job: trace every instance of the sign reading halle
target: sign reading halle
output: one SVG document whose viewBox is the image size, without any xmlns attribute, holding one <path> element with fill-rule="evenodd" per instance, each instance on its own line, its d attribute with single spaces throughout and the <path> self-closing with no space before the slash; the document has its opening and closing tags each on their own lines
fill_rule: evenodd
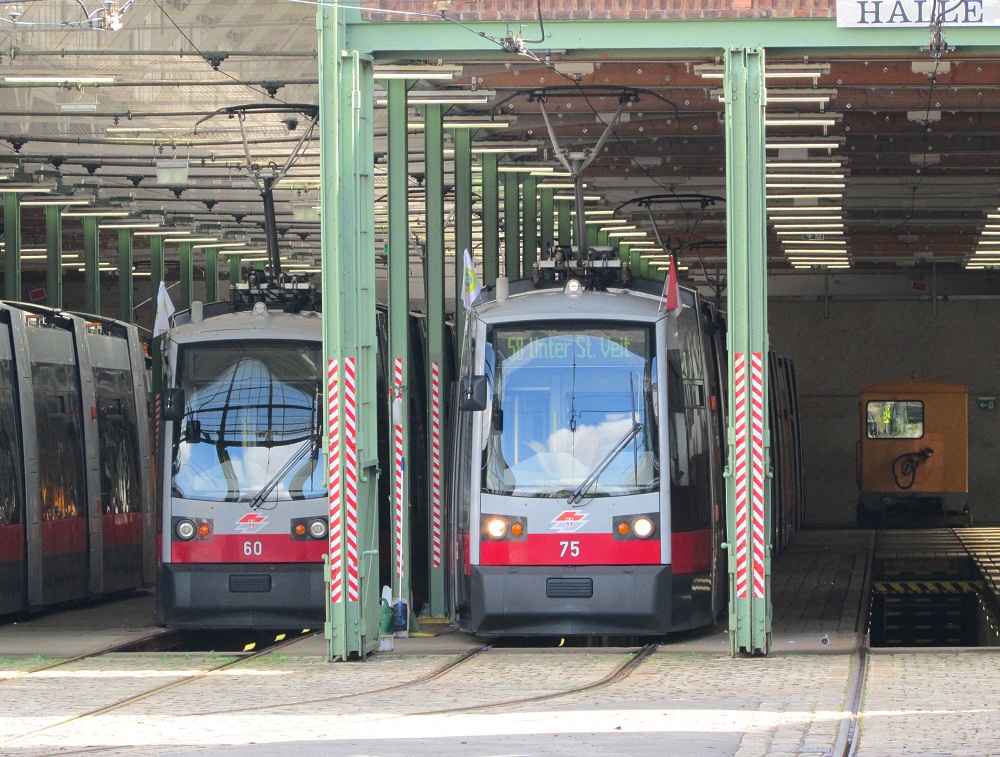
<svg viewBox="0 0 1000 757">
<path fill-rule="evenodd" d="M 837 27 L 883 28 L 927 27 L 936 14 L 944 26 L 1000 26 L 1000 0 L 837 0 Z"/>
</svg>

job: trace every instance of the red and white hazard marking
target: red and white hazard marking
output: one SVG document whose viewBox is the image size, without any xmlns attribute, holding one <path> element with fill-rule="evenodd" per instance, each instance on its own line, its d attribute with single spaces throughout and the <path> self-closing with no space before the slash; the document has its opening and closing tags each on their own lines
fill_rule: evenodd
<svg viewBox="0 0 1000 757">
<path fill-rule="evenodd" d="M 403 448 L 403 428 L 401 420 L 397 418 L 394 424 L 394 462 L 395 524 L 395 547 L 394 552 L 395 574 L 401 588 L 403 583 L 404 571 L 403 520 L 404 513 Z M 403 358 L 396 357 L 394 363 L 394 387 L 393 396 L 401 401 L 403 381 Z"/>
<path fill-rule="evenodd" d="M 432 485 L 432 559 L 433 567 L 438 568 L 442 566 L 442 532 L 440 452 L 440 387 L 439 362 L 432 362 L 431 369 L 431 477 Z"/>
<path fill-rule="evenodd" d="M 329 360 L 327 380 L 328 406 L 329 494 L 329 543 L 331 602 L 337 603 L 343 600 L 342 576 L 340 478 L 339 411 L 338 388 L 338 360 Z"/>
<path fill-rule="evenodd" d="M 345 471 L 344 475 L 347 567 L 347 597 L 349 601 L 359 601 L 358 515 L 357 508 L 358 504 L 357 489 L 358 469 L 357 446 L 357 404 L 355 362 L 353 356 L 344 359 L 344 396 L 345 440 Z"/>
<path fill-rule="evenodd" d="M 752 419 L 751 430 L 752 480 L 751 484 L 753 561 L 752 565 L 753 581 L 753 598 L 762 599 L 765 593 L 765 534 L 764 529 L 765 507 L 764 433 L 763 386 L 763 366 L 762 353 L 756 352 L 752 354 L 751 373 Z"/>
<path fill-rule="evenodd" d="M 734 392 L 735 460 L 734 464 L 735 500 L 735 538 L 736 570 L 735 581 L 737 598 L 746 598 L 748 593 L 747 514 L 747 473 L 746 426 L 747 416 L 746 375 L 745 356 L 742 352 L 734 355 Z"/>
<path fill-rule="evenodd" d="M 160 393 L 156 392 L 154 399 L 154 457 L 158 452 L 158 448 L 160 436 L 161 406 L 161 400 Z"/>
</svg>

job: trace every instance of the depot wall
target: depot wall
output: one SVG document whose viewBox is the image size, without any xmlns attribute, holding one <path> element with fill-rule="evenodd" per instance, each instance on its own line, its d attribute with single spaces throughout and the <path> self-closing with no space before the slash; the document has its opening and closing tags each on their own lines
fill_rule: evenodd
<svg viewBox="0 0 1000 757">
<path fill-rule="evenodd" d="M 969 475 L 970 497 L 974 525 L 1000 525 L 1000 411 L 979 410 L 976 396 L 1000 396 L 1000 299 L 938 301 L 936 316 L 931 301 L 832 301 L 827 315 L 825 302 L 772 299 L 769 304 L 769 330 L 772 349 L 795 360 L 802 416 L 803 450 L 806 473 L 806 526 L 817 527 L 854 525 L 856 497 L 856 446 L 859 439 L 858 394 L 865 384 L 912 379 L 956 382 L 969 388 Z"/>
</svg>

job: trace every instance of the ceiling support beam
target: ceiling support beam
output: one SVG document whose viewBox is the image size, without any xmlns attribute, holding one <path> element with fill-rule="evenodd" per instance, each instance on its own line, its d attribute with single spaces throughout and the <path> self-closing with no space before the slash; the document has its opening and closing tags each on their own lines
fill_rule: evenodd
<svg viewBox="0 0 1000 757">
<path fill-rule="evenodd" d="M 534 270 L 538 257 L 538 200 L 537 191 L 538 177 L 529 174 L 524 177 L 522 185 L 523 229 L 522 233 L 523 243 L 523 257 L 522 268 L 525 276 L 530 276 Z"/>
<path fill-rule="evenodd" d="M 218 302 L 219 280 L 218 276 L 219 272 L 218 264 L 219 254 L 219 248 L 215 247 L 204 248 L 205 264 L 205 302 Z"/>
<path fill-rule="evenodd" d="M 135 323 L 134 310 L 133 255 L 133 243 L 132 230 L 127 228 L 118 229 L 118 278 L 119 312 L 118 319 L 126 323 Z"/>
<path fill-rule="evenodd" d="M 375 302 L 373 68 L 371 60 L 345 41 L 346 27 L 360 21 L 360 12 L 337 6 L 318 9 L 321 149 L 322 245 L 323 352 L 326 380 L 330 523 L 328 566 L 327 620 L 324 626 L 328 661 L 365 656 L 379 647 L 380 629 L 378 562 L 378 519 L 377 496 L 378 461 L 376 402 L 376 306 Z"/>
<path fill-rule="evenodd" d="M 4 298 L 11 301 L 18 301 L 22 300 L 21 267 L 21 237 L 20 192 L 4 192 Z"/>
<path fill-rule="evenodd" d="M 570 245 L 574 244 L 574 227 L 572 221 L 572 201 L 568 200 L 555 200 L 557 212 L 558 224 L 558 244 L 563 245 Z"/>
<path fill-rule="evenodd" d="M 730 579 L 729 631 L 733 656 L 767 654 L 771 643 L 770 550 L 770 435 L 767 412 L 768 348 L 766 286 L 767 260 L 765 199 L 764 50 L 735 47 L 726 51 L 724 76 L 726 144 L 728 354 L 731 361 L 729 396 L 727 491 L 728 560 Z"/>
<path fill-rule="evenodd" d="M 54 205 L 47 205 L 45 209 L 46 239 L 46 304 L 53 308 L 62 308 L 63 304 L 62 233 L 62 206 Z"/>
<path fill-rule="evenodd" d="M 505 275 L 513 281 L 522 277 L 521 260 L 520 205 L 519 174 L 515 172 L 504 173 L 504 213 Z"/>
<path fill-rule="evenodd" d="M 424 105 L 424 141 L 426 245 L 425 294 L 427 321 L 427 360 L 432 379 L 429 383 L 427 400 L 428 420 L 426 427 L 432 430 L 431 442 L 428 446 L 428 498 L 432 514 L 428 521 L 429 609 L 430 618 L 447 618 L 446 587 L 447 572 L 444 562 L 445 549 L 443 543 L 444 525 L 442 429 L 446 426 L 441 420 L 446 417 L 444 399 L 448 394 L 441 389 L 450 379 L 445 370 L 445 328 L 444 197 L 444 156 L 442 104 Z"/>
<path fill-rule="evenodd" d="M 539 245 L 542 255 L 547 255 L 549 250 L 554 243 L 554 190 L 543 186 L 539 190 L 539 204 L 540 234 Z"/>
<path fill-rule="evenodd" d="M 499 155 L 489 152 L 479 155 L 482 168 L 482 228 L 483 250 L 483 286 L 494 286 L 499 275 L 499 258 L 500 254 L 499 233 L 499 189 L 497 163 Z"/>
<path fill-rule="evenodd" d="M 179 242 L 179 309 L 190 309 L 193 296 L 193 242 Z"/>
<path fill-rule="evenodd" d="M 98 224 L 99 220 L 98 216 L 88 216 L 83 218 L 83 249 L 84 271 L 84 309 L 88 314 L 101 315 L 100 268 L 100 232 Z"/>
<path fill-rule="evenodd" d="M 405 377 L 413 371 L 409 363 L 409 311 L 408 138 L 407 79 L 394 79 L 383 82 L 387 92 L 388 250 L 388 285 L 389 365 L 392 371 L 387 381 L 391 380 L 391 417 L 388 431 L 393 461 L 390 486 L 393 517 L 390 531 L 393 535 L 391 584 L 394 608 L 409 604 L 411 595 L 410 518 L 409 467 L 403 464 L 409 457 L 409 387 Z M 396 630 L 397 635 L 408 636 L 408 627 Z"/>
<path fill-rule="evenodd" d="M 464 283 L 464 251 L 468 250 L 474 261 L 472 238 L 472 169 L 471 132 L 470 128 L 457 128 L 453 130 L 454 154 L 455 220 L 455 249 L 454 278 L 456 337 L 456 355 L 461 355 L 461 337 L 463 333 L 465 317 L 462 298 Z"/>
<path fill-rule="evenodd" d="M 151 316 L 150 323 L 155 324 L 160 283 L 164 281 L 165 271 L 164 248 L 164 237 L 158 234 L 149 237 L 150 255 L 150 296 Z M 155 397 L 162 387 L 162 358 L 161 345 L 162 337 L 158 336 L 152 339 L 152 387 Z"/>
<path fill-rule="evenodd" d="M 569 58 L 578 52 L 592 56 L 598 51 L 602 59 L 639 59 L 668 53 L 673 56 L 693 54 L 718 56 L 719 50 L 743 44 L 749 39 L 774 53 L 807 54 L 813 57 L 852 49 L 870 55 L 900 49 L 915 51 L 928 46 L 929 36 L 925 27 L 884 29 L 868 28 L 837 28 L 835 18 L 762 18 L 758 19 L 659 19 L 643 21 L 633 20 L 545 20 L 545 46 L 537 45 L 533 50 L 536 54 L 555 51 Z M 377 59 L 408 58 L 412 52 L 421 58 L 496 60 L 515 59 L 485 36 L 503 34 L 502 24 L 495 22 L 462 21 L 467 33 L 446 22 L 393 22 L 358 23 L 350 28 L 349 39 L 352 46 L 374 52 Z M 976 53 L 1000 53 L 1000 42 L 995 27 L 948 27 L 947 42 L 961 50 L 976 48 Z"/>
</svg>

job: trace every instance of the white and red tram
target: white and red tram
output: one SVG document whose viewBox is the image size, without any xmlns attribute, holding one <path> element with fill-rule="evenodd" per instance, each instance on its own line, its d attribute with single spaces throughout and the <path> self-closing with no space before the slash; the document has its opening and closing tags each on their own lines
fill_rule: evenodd
<svg viewBox="0 0 1000 757">
<path fill-rule="evenodd" d="M 682 309 L 676 315 L 664 311 L 660 284 L 637 282 L 630 288 L 590 289 L 572 277 L 547 290 L 532 288 L 491 299 L 471 309 L 452 458 L 453 612 L 459 627 L 487 635 L 591 635 L 656 634 L 711 625 L 724 607 L 726 576 L 721 434 L 721 337 L 710 308 L 701 305 L 695 292 L 681 289 Z"/>
</svg>

